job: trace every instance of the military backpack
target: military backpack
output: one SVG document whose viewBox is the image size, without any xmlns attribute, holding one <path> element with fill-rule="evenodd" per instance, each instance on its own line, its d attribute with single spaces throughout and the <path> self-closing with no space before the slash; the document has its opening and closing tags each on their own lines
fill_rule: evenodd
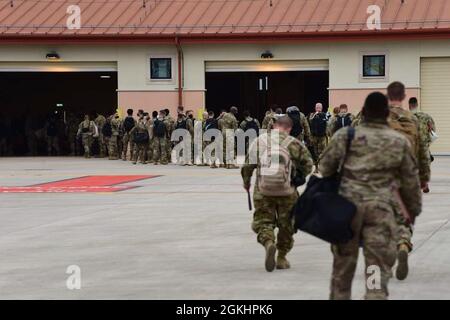
<svg viewBox="0 0 450 320">
<path fill-rule="evenodd" d="M 270 143 L 264 138 L 258 140 L 259 163 L 257 171 L 257 184 L 260 193 L 266 196 L 271 196 L 275 197 L 288 196 L 292 195 L 295 191 L 295 187 L 292 182 L 292 176 L 295 171 L 288 147 L 296 139 L 288 135 L 281 143 L 269 135 Z"/>
</svg>

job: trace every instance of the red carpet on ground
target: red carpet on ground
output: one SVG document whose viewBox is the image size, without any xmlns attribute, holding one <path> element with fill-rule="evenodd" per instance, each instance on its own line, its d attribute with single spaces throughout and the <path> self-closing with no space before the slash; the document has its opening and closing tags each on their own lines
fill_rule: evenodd
<svg viewBox="0 0 450 320">
<path fill-rule="evenodd" d="M 137 187 L 135 186 L 120 186 L 122 184 L 158 177 L 157 175 L 124 175 L 122 176 L 116 175 L 114 176 L 87 176 L 62 180 L 29 186 L 19 187 L 0 187 L 0 193 L 78 193 L 101 192 L 114 192 L 127 190 Z"/>
</svg>

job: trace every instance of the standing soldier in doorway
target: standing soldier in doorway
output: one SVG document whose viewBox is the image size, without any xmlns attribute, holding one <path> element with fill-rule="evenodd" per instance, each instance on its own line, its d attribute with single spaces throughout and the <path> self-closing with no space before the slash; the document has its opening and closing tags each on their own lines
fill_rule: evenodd
<svg viewBox="0 0 450 320">
<path fill-rule="evenodd" d="M 168 165 L 167 144 L 168 140 L 166 124 L 167 122 L 165 119 L 165 111 L 161 110 L 158 115 L 157 119 L 154 120 L 153 125 L 153 138 L 154 136 L 153 145 L 153 161 L 156 166 L 160 163 L 163 165 Z"/>
<path fill-rule="evenodd" d="M 81 136 L 83 148 L 84 148 L 84 157 L 86 158 L 90 158 L 91 156 L 91 148 L 93 139 L 98 133 L 97 128 L 94 122 L 90 120 L 89 114 L 85 114 L 84 119 L 79 125 L 77 136 Z"/>
<path fill-rule="evenodd" d="M 143 164 L 147 163 L 145 159 L 146 157 L 147 150 L 149 139 L 148 129 L 145 116 L 145 113 L 142 113 L 139 118 L 136 125 L 130 132 L 130 136 L 132 137 L 135 144 L 135 149 L 132 160 L 132 163 L 135 164 L 139 161 Z M 148 117 L 148 112 L 147 115 Z"/>
<path fill-rule="evenodd" d="M 54 115 L 50 115 L 45 125 L 45 130 L 47 145 L 47 150 L 48 156 L 52 156 L 54 151 L 57 156 L 60 154 L 59 141 L 59 133 L 57 121 L 56 117 Z"/>
<path fill-rule="evenodd" d="M 119 144 L 120 134 L 122 123 L 118 114 L 116 112 L 111 118 L 111 136 L 109 140 L 108 147 L 109 159 L 112 160 L 118 160 L 120 156 Z"/>
<path fill-rule="evenodd" d="M 227 169 L 235 169 L 239 168 L 235 163 L 235 149 L 234 151 L 235 145 L 234 140 L 235 138 L 233 134 L 239 125 L 237 120 L 238 108 L 232 105 L 229 112 L 224 114 L 221 119 L 221 128 L 223 136 L 224 145 L 223 160 Z M 227 130 L 229 131 L 227 135 Z"/>
<path fill-rule="evenodd" d="M 313 155 L 317 173 L 320 156 L 327 145 L 327 116 L 323 111 L 323 107 L 321 103 L 317 103 L 315 107 L 315 113 L 310 115 L 311 139 L 311 146 L 313 149 Z"/>
<path fill-rule="evenodd" d="M 132 140 L 129 133 L 136 124 L 136 122 L 134 118 L 133 117 L 133 109 L 128 109 L 127 111 L 127 115 L 123 121 L 122 124 L 122 128 L 121 130 L 123 134 L 122 143 L 122 158 L 125 162 L 127 159 L 127 155 L 129 149 L 130 151 L 130 159 L 131 159 L 133 155 L 134 147 Z"/>
<path fill-rule="evenodd" d="M 166 154 L 167 154 L 169 159 L 168 160 L 170 163 L 171 159 L 172 144 L 171 137 L 173 130 L 174 132 L 176 120 L 170 115 L 170 111 L 167 108 L 163 110 L 165 115 L 165 119 L 164 121 L 166 126 L 167 134 L 168 139 L 167 137 L 166 149 L 167 147 Z"/>
<path fill-rule="evenodd" d="M 102 115 L 95 111 L 96 117 L 94 120 L 94 124 L 95 123 L 98 129 L 99 134 L 97 139 L 99 147 L 99 156 L 100 158 L 104 158 L 106 154 L 106 146 L 104 141 L 103 130 L 103 126 L 104 126 L 106 122 L 106 118 Z"/>
<path fill-rule="evenodd" d="M 68 141 L 70 149 L 70 155 L 73 156 L 77 156 L 79 153 L 79 143 L 77 140 L 77 136 L 79 121 L 80 121 L 75 114 L 71 113 L 68 114 L 67 123 L 67 133 Z"/>
<path fill-rule="evenodd" d="M 279 140 L 269 137 L 267 133 L 262 134 L 251 145 L 246 158 L 246 163 L 241 170 L 244 189 L 249 192 L 251 184 L 251 178 L 254 170 L 257 170 L 256 184 L 253 197 L 255 209 L 252 226 L 253 231 L 257 234 L 257 241 L 264 246 L 266 251 L 265 262 L 266 271 L 271 272 L 275 269 L 290 269 L 290 264 L 286 257 L 287 253 L 292 249 L 294 242 L 293 236 L 294 228 L 291 216 L 291 210 L 298 197 L 297 187 L 305 183 L 305 179 L 311 172 L 313 163 L 309 152 L 304 144 L 290 135 L 293 124 L 291 119 L 287 116 L 281 116 L 275 121 L 273 129 L 279 131 Z M 264 175 L 264 170 L 271 166 L 270 159 L 264 159 L 268 143 L 279 147 L 272 147 L 271 154 L 280 158 L 279 169 L 275 172 L 271 171 L 268 175 Z M 252 156 L 259 154 L 257 163 L 250 163 Z M 275 238 L 274 230 L 278 226 L 277 240 Z M 275 262 L 275 251 L 278 250 L 278 255 Z"/>
</svg>

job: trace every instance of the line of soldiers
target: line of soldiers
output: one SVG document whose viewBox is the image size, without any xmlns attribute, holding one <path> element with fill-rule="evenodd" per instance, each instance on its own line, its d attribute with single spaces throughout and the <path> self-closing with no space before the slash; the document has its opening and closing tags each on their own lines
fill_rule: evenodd
<svg viewBox="0 0 450 320">
<path fill-rule="evenodd" d="M 293 122 L 293 127 L 290 135 L 302 141 L 308 148 L 313 158 L 316 169 L 317 171 L 320 156 L 326 147 L 330 139 L 336 131 L 344 127 L 351 125 L 355 117 L 348 111 L 348 107 L 345 103 L 334 109 L 332 115 L 324 112 L 322 103 L 315 104 L 315 111 L 307 117 L 297 106 L 291 106 L 286 109 L 286 114 L 290 117 Z M 262 124 L 263 129 L 270 129 L 277 117 L 282 115 L 282 108 L 275 108 L 275 110 L 271 109 L 266 114 Z"/>
<path fill-rule="evenodd" d="M 387 87 L 387 96 L 376 91 L 366 98 L 363 109 L 353 122 L 355 129 L 354 136 L 348 149 L 349 129 L 348 120 L 343 120 L 341 128 L 335 131 L 316 163 L 319 173 L 326 178 L 341 173 L 340 194 L 355 204 L 357 211 L 352 223 L 353 239 L 348 243 L 331 246 L 334 259 L 330 295 L 330 299 L 350 299 L 352 285 L 360 247 L 364 250 L 366 269 L 366 299 L 386 299 L 388 295 L 388 283 L 397 260 L 396 277 L 403 281 L 408 275 L 408 255 L 412 248 L 412 227 L 422 210 L 422 192 L 428 192 L 431 159 L 429 148 L 435 128 L 433 118 L 417 110 L 417 99 L 410 99 L 410 111 L 403 108 L 402 103 L 406 96 L 404 84 L 396 81 Z M 309 133 L 305 130 L 302 134 L 294 131 L 296 118 L 307 129 L 305 118 L 296 108 L 288 108 L 287 115 L 274 115 L 269 111 L 261 126 L 278 130 L 279 134 L 278 148 L 279 156 L 287 155 L 288 159 L 280 162 L 279 170 L 267 177 L 263 175 L 265 163 L 261 160 L 256 163 L 250 163 L 248 154 L 246 163 L 241 170 L 244 189 L 249 193 L 253 173 L 256 169 L 256 180 L 253 197 L 255 211 L 253 216 L 252 229 L 257 235 L 257 241 L 265 247 L 265 267 L 267 271 L 291 268 L 286 256 L 293 246 L 295 231 L 290 213 L 299 196 L 297 187 L 304 184 L 313 167 L 313 157 L 303 142 Z M 250 147 L 264 145 L 269 132 L 259 137 Z M 379 281 L 371 281 L 374 270 L 378 270 Z M 336 117 L 328 123 L 338 122 L 346 112 L 344 107 L 340 118 Z M 316 114 L 321 112 L 321 105 L 316 105 Z M 289 116 L 293 112 L 297 113 L 297 117 Z M 273 232 L 278 227 L 278 233 Z"/>
</svg>

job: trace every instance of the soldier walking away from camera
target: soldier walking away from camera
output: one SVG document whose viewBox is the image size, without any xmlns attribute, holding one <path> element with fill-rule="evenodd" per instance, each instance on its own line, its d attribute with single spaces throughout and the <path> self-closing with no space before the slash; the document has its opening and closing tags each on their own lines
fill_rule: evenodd
<svg viewBox="0 0 450 320">
<path fill-rule="evenodd" d="M 327 116 L 323 111 L 323 107 L 321 103 L 317 103 L 315 107 L 315 113 L 310 115 L 311 139 L 311 146 L 313 150 L 313 155 L 315 163 L 316 169 L 317 170 L 320 156 L 327 145 Z"/>
<path fill-rule="evenodd" d="M 401 82 L 393 82 L 388 86 L 387 91 L 389 100 L 390 112 L 388 119 L 389 126 L 405 136 L 409 140 L 411 149 L 416 159 L 418 165 L 420 182 L 422 190 L 427 190 L 430 177 L 430 158 L 426 146 L 426 134 L 420 130 L 420 124 L 416 117 L 409 111 L 403 108 L 403 102 L 406 96 L 405 87 Z M 400 213 L 402 211 L 398 202 L 396 210 L 399 228 L 398 260 L 398 264 L 396 272 L 397 279 L 403 280 L 407 277 L 408 271 L 408 255 L 413 247 L 411 240 L 413 231 L 411 227 Z"/>
<path fill-rule="evenodd" d="M 131 137 L 129 133 L 133 128 L 136 124 L 136 122 L 134 118 L 133 117 L 133 109 L 128 109 L 127 111 L 127 115 L 123 121 L 122 124 L 123 137 L 122 140 L 122 158 L 125 162 L 127 159 L 128 150 L 130 150 L 130 159 L 132 159 L 134 150 L 134 145 Z"/>
<path fill-rule="evenodd" d="M 311 138 L 310 127 L 308 121 L 306 117 L 300 110 L 297 106 L 291 106 L 286 109 L 286 114 L 290 117 L 293 122 L 293 127 L 290 134 L 292 136 L 304 143 L 305 145 L 309 145 Z"/>
<path fill-rule="evenodd" d="M 167 145 L 166 147 L 167 141 L 167 131 L 165 119 L 165 113 L 162 109 L 158 115 L 157 119 L 154 120 L 153 127 L 153 135 L 154 139 L 153 144 L 153 162 L 156 166 L 160 163 L 164 165 L 168 165 Z"/>
<path fill-rule="evenodd" d="M 351 113 L 348 112 L 348 106 L 345 104 L 341 104 L 339 107 L 339 113 L 331 118 L 329 123 L 330 129 L 330 136 L 334 135 L 335 132 L 344 127 L 351 126 L 353 121 L 353 117 Z"/>
<path fill-rule="evenodd" d="M 135 126 L 129 133 L 133 140 L 135 144 L 135 149 L 133 154 L 132 163 L 135 164 L 139 161 L 143 164 L 146 164 L 146 160 L 145 160 L 149 138 L 148 130 L 145 117 L 145 113 L 142 113 Z"/>
<path fill-rule="evenodd" d="M 106 122 L 106 118 L 102 115 L 97 112 L 95 112 L 96 118 L 94 119 L 94 123 L 95 123 L 98 129 L 99 134 L 97 138 L 98 143 L 99 147 L 99 156 L 100 158 L 104 158 L 106 154 L 107 150 L 104 140 L 103 131 L 102 129 Z"/>
<path fill-rule="evenodd" d="M 84 157 L 86 158 L 90 158 L 91 156 L 91 150 L 93 138 L 97 136 L 98 134 L 97 128 L 94 122 L 90 120 L 89 114 L 85 114 L 84 119 L 79 125 L 79 130 L 78 128 L 77 136 L 81 136 L 83 148 L 84 148 Z"/>
<path fill-rule="evenodd" d="M 246 158 L 246 163 L 241 170 L 244 189 L 249 192 L 251 184 L 251 178 L 254 170 L 257 169 L 256 183 L 253 197 L 255 210 L 253 218 L 252 229 L 257 235 L 258 242 L 264 246 L 266 251 L 265 262 L 265 267 L 268 272 L 274 271 L 275 266 L 279 269 L 290 269 L 290 264 L 286 258 L 287 253 L 292 249 L 294 242 L 293 236 L 294 232 L 293 222 L 291 216 L 291 210 L 298 197 L 297 187 L 305 183 L 305 177 L 311 173 L 313 163 L 309 151 L 300 141 L 289 135 L 293 125 L 292 120 L 287 116 L 282 116 L 275 121 L 273 129 L 279 131 L 278 140 L 271 130 L 270 136 L 266 133 L 262 134 L 252 144 Z M 275 157 L 280 160 L 276 169 L 271 168 L 271 157 Z M 254 154 L 258 154 L 257 164 L 251 163 Z M 274 233 L 274 228 L 278 228 L 277 240 Z M 275 262 L 276 249 L 279 252 Z"/>
<path fill-rule="evenodd" d="M 436 136 L 436 128 L 434 120 L 430 115 L 426 113 L 419 110 L 418 102 L 417 98 L 413 97 L 409 99 L 409 110 L 415 115 L 419 122 L 421 134 L 424 138 L 425 146 L 429 154 L 431 163 L 433 161 L 433 157 L 431 155 L 430 150 L 430 146 Z M 429 192 L 429 188 L 425 188 L 424 192 Z"/>
<path fill-rule="evenodd" d="M 359 246 L 363 247 L 366 269 L 366 299 L 388 299 L 388 282 L 392 275 L 392 268 L 396 260 L 397 228 L 394 203 L 397 195 L 405 205 L 412 222 L 421 213 L 421 196 L 418 170 L 407 139 L 401 134 L 389 128 L 387 120 L 389 113 L 388 101 L 382 93 L 374 92 L 367 97 L 362 111 L 364 119 L 356 130 L 348 152 L 346 148 L 348 139 L 348 129 L 339 130 L 333 137 L 329 145 L 321 156 L 320 171 L 325 178 L 335 175 L 342 164 L 342 160 L 347 153 L 347 159 L 343 165 L 340 194 L 356 205 L 357 211 L 352 223 L 353 237 L 351 241 L 345 244 L 332 245 L 332 252 L 334 257 L 330 299 L 351 299 L 351 289 L 358 258 Z M 379 277 L 379 285 L 370 281 L 372 275 Z"/>
</svg>

